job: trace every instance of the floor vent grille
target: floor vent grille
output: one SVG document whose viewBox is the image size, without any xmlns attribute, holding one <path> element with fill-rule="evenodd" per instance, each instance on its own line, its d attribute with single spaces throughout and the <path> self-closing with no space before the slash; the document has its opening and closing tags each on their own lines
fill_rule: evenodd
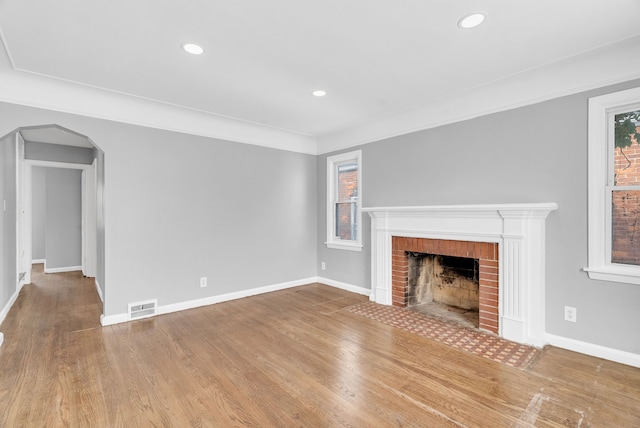
<svg viewBox="0 0 640 428">
<path fill-rule="evenodd" d="M 149 317 L 155 315 L 156 315 L 157 300 L 152 300 L 144 302 L 132 303 L 128 305 L 128 311 L 129 319 L 132 320 Z"/>
</svg>

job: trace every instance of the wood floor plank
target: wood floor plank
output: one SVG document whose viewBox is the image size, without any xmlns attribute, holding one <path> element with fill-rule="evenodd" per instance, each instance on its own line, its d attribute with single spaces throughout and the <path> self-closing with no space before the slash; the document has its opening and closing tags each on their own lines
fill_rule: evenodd
<svg viewBox="0 0 640 428">
<path fill-rule="evenodd" d="M 135 426 L 182 427 L 329 427 L 338 426 L 361 427 L 640 427 L 640 369 L 551 347 L 546 348 L 522 371 L 352 313 L 345 308 L 367 301 L 366 297 L 317 283 L 176 313 L 105 327 L 98 325 L 102 306 L 92 281 L 77 273 L 45 274 L 35 270 L 32 285 L 25 286 L 1 327 L 6 339 L 0 351 L 0 426 L 130 427 Z"/>
</svg>

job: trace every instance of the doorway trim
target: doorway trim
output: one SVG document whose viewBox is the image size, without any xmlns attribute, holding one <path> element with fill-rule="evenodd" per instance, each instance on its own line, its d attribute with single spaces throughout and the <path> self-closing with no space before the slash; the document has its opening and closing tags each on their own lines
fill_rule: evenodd
<svg viewBox="0 0 640 428">
<path fill-rule="evenodd" d="M 45 167 L 71 169 L 82 169 L 82 190 L 81 194 L 82 202 L 82 270 L 85 276 L 95 276 L 95 269 L 97 261 L 96 219 L 87 222 L 87 213 L 97 214 L 96 183 L 95 177 L 96 171 L 96 160 L 92 165 L 27 159 L 22 159 L 24 176 L 20 183 L 19 196 L 22 200 L 18 203 L 22 208 L 22 213 L 25 220 L 19 224 L 20 229 L 19 233 L 20 239 L 18 251 L 18 255 L 23 254 L 23 260 L 26 265 L 22 267 L 26 273 L 19 286 L 31 283 L 32 255 L 32 220 L 33 216 L 32 197 L 32 167 Z M 100 288 L 96 287 L 102 300 L 102 294 Z M 89 173 L 93 178 L 85 178 Z M 87 230 L 90 225 L 93 229 L 91 231 Z"/>
</svg>

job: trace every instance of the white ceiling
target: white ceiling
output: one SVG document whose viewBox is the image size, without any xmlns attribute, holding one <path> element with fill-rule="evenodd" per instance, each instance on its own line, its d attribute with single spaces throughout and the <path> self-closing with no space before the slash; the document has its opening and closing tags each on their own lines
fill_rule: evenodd
<svg viewBox="0 0 640 428">
<path fill-rule="evenodd" d="M 192 115 L 254 126 L 308 141 L 324 142 L 327 150 L 489 112 L 625 78 L 640 77 L 638 49 L 627 53 L 632 60 L 611 71 L 603 64 L 593 67 L 584 65 L 606 58 L 606 52 L 626 52 L 616 46 L 640 46 L 640 0 L 395 0 L 244 0 L 135 0 L 85 1 L 0 0 L 0 27 L 11 70 L 19 78 L 58 79 L 60 86 L 73 82 L 89 87 L 82 90 L 106 89 L 119 96 L 133 95 L 141 102 L 158 101 L 166 108 L 186 107 Z M 478 10 L 488 14 L 484 25 L 465 31 L 455 25 L 462 16 Z M 202 56 L 190 56 L 179 48 L 185 42 L 199 43 L 206 49 Z M 324 98 L 312 97 L 312 90 L 327 90 Z M 243 139 L 260 144 L 258 136 Z M 235 139 L 230 134 L 210 134 Z M 186 123 L 179 130 L 196 126 Z M 444 116 L 443 110 L 457 111 Z"/>
</svg>

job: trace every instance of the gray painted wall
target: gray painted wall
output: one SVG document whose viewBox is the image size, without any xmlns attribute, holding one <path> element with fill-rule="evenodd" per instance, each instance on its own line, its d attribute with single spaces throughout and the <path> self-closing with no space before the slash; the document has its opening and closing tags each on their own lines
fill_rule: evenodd
<svg viewBox="0 0 640 428">
<path fill-rule="evenodd" d="M 81 169 L 46 168 L 46 198 L 45 253 L 46 262 L 45 268 L 49 270 L 53 269 L 78 267 L 82 266 L 81 195 Z"/>
<path fill-rule="evenodd" d="M 1 156 L 0 163 L 0 202 L 0 311 L 3 311 L 16 290 L 17 285 L 16 234 L 16 207 L 17 203 L 16 192 L 16 149 L 15 136 L 10 135 L 0 141 L 0 152 Z M 9 132 L 0 133 L 3 136 Z"/>
<path fill-rule="evenodd" d="M 560 207 L 547 218 L 546 293 L 546 330 L 552 334 L 634 353 L 640 353 L 640 335 L 636 332 L 640 321 L 640 286 L 590 280 L 582 270 L 587 264 L 587 98 L 640 85 L 640 80 L 571 96 L 373 143 L 363 146 L 363 207 L 386 206 L 539 202 L 556 202 Z M 318 157 L 318 262 L 327 262 L 327 270 L 320 275 L 370 289 L 370 243 L 365 241 L 365 251 L 361 253 L 328 249 L 322 243 L 325 238 L 326 155 Z M 577 307 L 578 323 L 563 321 L 563 309 L 565 305 Z M 365 227 L 371 227 L 365 214 Z"/>
<path fill-rule="evenodd" d="M 0 136 L 18 127 L 55 123 L 90 137 L 104 152 L 102 196 L 105 204 L 104 221 L 105 265 L 101 283 L 105 291 L 105 315 L 125 313 L 127 303 L 152 298 L 166 305 L 319 275 L 369 289 L 370 275 L 370 237 L 365 233 L 363 253 L 325 249 L 325 156 L 311 156 L 124 124 L 0 102 Z M 639 80 L 381 141 L 363 146 L 363 206 L 529 202 L 557 202 L 560 208 L 547 219 L 546 330 L 555 335 L 640 354 L 640 338 L 635 329 L 640 323 L 640 286 L 590 280 L 581 270 L 587 263 L 587 98 L 640 85 Z M 564 304 L 578 308 L 578 323 L 567 323 L 562 319 Z M 199 277 L 208 276 L 209 288 L 199 288 Z M 327 271 L 318 271 L 321 261 L 327 262 Z M 368 230 L 370 223 L 365 216 L 363 227 Z"/>
<path fill-rule="evenodd" d="M 105 261 L 103 277 L 98 280 L 104 291 L 106 316 L 126 313 L 127 303 L 156 298 L 161 306 L 313 277 L 316 275 L 316 161 L 314 156 L 165 131 L 0 102 L 0 136 L 20 126 L 34 126 L 53 123 L 89 137 L 104 153 L 104 169 L 98 172 L 98 181 L 103 173 L 101 196 L 104 200 L 104 225 Z M 208 277 L 208 288 L 199 288 L 199 277 Z"/>
<path fill-rule="evenodd" d="M 46 168 L 42 167 L 32 167 L 32 260 L 44 260 L 46 256 L 45 244 L 46 240 L 46 186 Z"/>
<path fill-rule="evenodd" d="M 94 149 L 88 148 L 51 144 L 27 141 L 25 145 L 25 158 L 32 160 L 40 160 L 56 162 L 64 162 L 91 165 L 95 156 Z"/>
</svg>

